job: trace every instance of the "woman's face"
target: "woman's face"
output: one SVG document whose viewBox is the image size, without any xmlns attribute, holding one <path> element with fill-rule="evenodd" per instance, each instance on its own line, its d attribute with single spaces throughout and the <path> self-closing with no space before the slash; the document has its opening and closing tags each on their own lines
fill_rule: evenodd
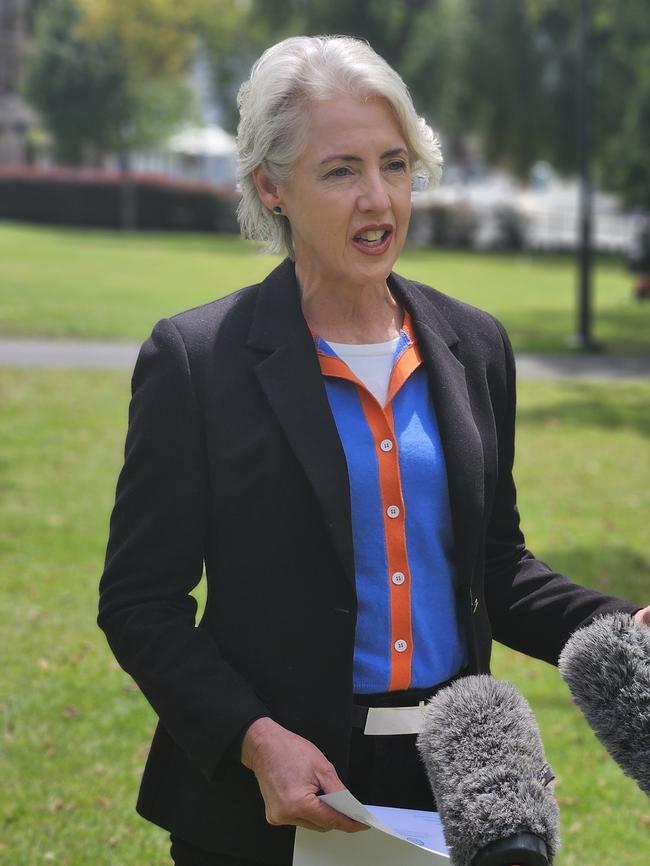
<svg viewBox="0 0 650 866">
<path fill-rule="evenodd" d="M 306 147 L 294 167 L 288 183 L 277 186 L 278 200 L 291 224 L 297 267 L 301 280 L 338 280 L 338 285 L 359 286 L 384 283 L 404 245 L 411 211 L 411 176 L 407 146 L 397 121 L 385 101 L 379 98 L 363 101 L 350 96 L 315 103 L 310 110 Z"/>
</svg>

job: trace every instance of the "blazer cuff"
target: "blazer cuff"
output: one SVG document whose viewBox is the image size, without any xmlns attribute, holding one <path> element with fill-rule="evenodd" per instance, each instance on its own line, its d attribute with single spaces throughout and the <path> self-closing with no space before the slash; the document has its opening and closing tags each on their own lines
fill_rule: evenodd
<svg viewBox="0 0 650 866">
<path fill-rule="evenodd" d="M 258 713 L 258 714 L 250 718 L 241 728 L 236 736 L 225 751 L 225 757 L 229 760 L 233 761 L 237 763 L 241 763 L 241 752 L 244 738 L 246 733 L 252 724 L 260 718 L 267 717 L 269 716 L 264 713 Z"/>
</svg>

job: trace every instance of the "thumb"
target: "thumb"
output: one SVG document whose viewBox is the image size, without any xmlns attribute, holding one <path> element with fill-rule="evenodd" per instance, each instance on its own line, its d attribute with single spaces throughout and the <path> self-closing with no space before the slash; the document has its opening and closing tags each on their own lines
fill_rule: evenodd
<svg viewBox="0 0 650 866">
<path fill-rule="evenodd" d="M 335 829 L 350 833 L 357 832 L 369 829 L 367 825 L 353 819 L 340 812 L 335 808 L 321 801 L 319 797 L 315 795 L 313 807 L 313 820 L 323 828 L 328 830 Z"/>
<path fill-rule="evenodd" d="M 334 766 L 330 764 L 327 768 L 319 768 L 316 774 L 318 784 L 320 788 L 320 792 L 327 794 L 347 789 L 339 777 Z"/>
</svg>

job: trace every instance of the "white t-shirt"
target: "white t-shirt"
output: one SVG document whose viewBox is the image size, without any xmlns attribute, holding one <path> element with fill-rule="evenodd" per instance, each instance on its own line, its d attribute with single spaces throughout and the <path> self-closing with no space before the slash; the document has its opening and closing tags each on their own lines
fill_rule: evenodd
<svg viewBox="0 0 650 866">
<path fill-rule="evenodd" d="M 394 354 L 400 338 L 399 336 L 387 342 L 368 344 L 345 344 L 328 341 L 326 342 L 374 396 L 383 408 L 386 402 Z"/>
</svg>

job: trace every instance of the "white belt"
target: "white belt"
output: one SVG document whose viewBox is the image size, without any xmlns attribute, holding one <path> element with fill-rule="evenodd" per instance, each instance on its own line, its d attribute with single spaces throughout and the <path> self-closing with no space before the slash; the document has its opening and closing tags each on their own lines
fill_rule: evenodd
<svg viewBox="0 0 650 866">
<path fill-rule="evenodd" d="M 425 702 L 421 701 L 418 706 L 396 707 L 369 707 L 363 734 L 370 735 L 399 735 L 418 734 L 422 726 L 425 709 Z"/>
</svg>

